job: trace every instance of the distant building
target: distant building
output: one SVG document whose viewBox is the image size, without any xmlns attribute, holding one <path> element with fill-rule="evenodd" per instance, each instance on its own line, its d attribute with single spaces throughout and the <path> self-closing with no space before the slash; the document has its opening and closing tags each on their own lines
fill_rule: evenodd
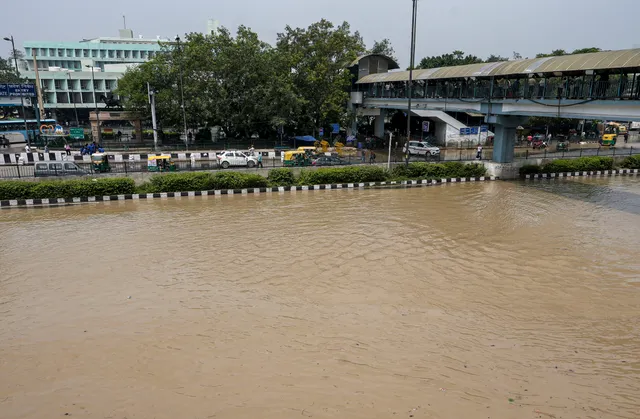
<svg viewBox="0 0 640 419">
<path fill-rule="evenodd" d="M 45 109 L 51 112 L 53 117 L 62 121 L 72 119 L 74 104 L 83 119 L 98 103 L 98 107 L 105 107 L 99 98 L 113 91 L 117 86 L 118 81 L 129 67 L 145 62 L 161 50 L 160 43 L 169 41 L 159 37 L 155 39 L 134 38 L 132 29 L 121 29 L 118 37 L 103 37 L 75 42 L 50 42 L 32 41 L 24 42 L 25 59 L 20 62 L 20 73 L 34 83 L 36 79 L 32 54 L 34 50 L 41 83 Z M 95 80 L 95 87 L 92 82 L 92 67 Z"/>
<path fill-rule="evenodd" d="M 207 22 L 207 35 L 212 35 L 217 33 L 220 25 L 218 21 L 213 19 L 209 19 Z"/>
</svg>

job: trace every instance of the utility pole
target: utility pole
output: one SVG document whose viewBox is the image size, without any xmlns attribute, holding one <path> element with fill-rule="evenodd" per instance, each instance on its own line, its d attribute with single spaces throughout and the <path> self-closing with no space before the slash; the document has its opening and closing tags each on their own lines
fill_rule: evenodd
<svg viewBox="0 0 640 419">
<path fill-rule="evenodd" d="M 417 16 L 417 4 L 418 0 L 412 0 L 413 4 L 412 13 L 411 38 L 410 67 L 409 71 L 408 94 L 407 128 L 406 158 L 406 164 L 408 167 L 409 161 L 409 142 L 411 138 L 411 118 L 412 106 L 413 84 L 413 69 L 415 65 L 416 32 Z"/>
<path fill-rule="evenodd" d="M 147 82 L 148 93 L 149 101 L 151 109 L 152 123 L 154 143 L 154 151 L 158 152 L 158 141 L 157 124 L 156 119 L 155 96 L 155 91 L 150 87 L 150 83 Z"/>
<path fill-rule="evenodd" d="M 24 121 L 25 133 L 27 143 L 30 147 L 30 140 L 28 126 L 27 121 L 27 117 L 24 102 L 24 98 L 21 93 L 20 98 Z M 12 46 L 13 55 L 16 74 L 17 77 L 20 77 L 19 69 L 17 60 L 17 56 L 14 39 L 12 35 L 9 37 L 4 37 L 3 40 L 11 42 Z"/>
<path fill-rule="evenodd" d="M 185 140 L 184 138 L 186 150 L 188 151 L 188 138 L 187 131 L 186 112 L 184 100 L 183 72 L 182 65 L 182 57 L 180 57 L 179 68 L 180 85 L 181 103 L 182 110 L 183 116 L 184 132 Z M 176 35 L 175 41 L 177 42 L 178 48 L 180 51 L 180 37 Z"/>
<path fill-rule="evenodd" d="M 36 91 L 38 99 L 39 110 L 41 119 L 44 119 L 46 115 L 45 114 L 43 99 L 42 94 L 41 84 L 39 74 L 39 70 L 37 65 L 36 52 L 36 48 L 32 48 L 33 63 L 36 79 Z"/>
</svg>

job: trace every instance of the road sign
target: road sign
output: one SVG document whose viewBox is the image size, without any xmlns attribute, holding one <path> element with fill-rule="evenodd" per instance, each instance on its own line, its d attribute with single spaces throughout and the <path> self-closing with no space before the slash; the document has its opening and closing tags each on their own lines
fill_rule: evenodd
<svg viewBox="0 0 640 419">
<path fill-rule="evenodd" d="M 460 128 L 460 135 L 470 135 L 471 133 L 471 129 L 467 127 L 463 128 Z"/>
<path fill-rule="evenodd" d="M 70 138 L 74 140 L 84 140 L 84 129 L 82 128 L 70 128 Z"/>
<path fill-rule="evenodd" d="M 430 121 L 423 121 L 422 126 L 422 131 L 425 132 L 429 132 L 430 128 Z"/>
<path fill-rule="evenodd" d="M 471 135 L 477 135 L 479 131 L 479 127 L 471 127 Z"/>
<path fill-rule="evenodd" d="M 32 84 L 0 84 L 0 97 L 36 97 L 35 86 Z"/>
<path fill-rule="evenodd" d="M 487 125 L 483 125 L 479 128 L 481 128 L 481 132 L 484 133 L 488 132 L 488 127 Z"/>
<path fill-rule="evenodd" d="M 331 124 L 332 132 L 332 134 L 339 134 L 340 130 L 340 125 L 337 123 L 333 123 L 335 124 Z"/>
</svg>

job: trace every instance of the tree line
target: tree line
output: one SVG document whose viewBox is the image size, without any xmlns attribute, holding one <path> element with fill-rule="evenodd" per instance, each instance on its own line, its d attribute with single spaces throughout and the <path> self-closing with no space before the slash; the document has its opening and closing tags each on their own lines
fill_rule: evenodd
<svg viewBox="0 0 640 419">
<path fill-rule="evenodd" d="M 318 129 L 335 122 L 345 126 L 354 117 L 347 112 L 350 88 L 354 76 L 348 69 L 357 57 L 368 52 L 358 31 L 352 32 L 348 23 L 335 25 L 325 19 L 304 28 L 285 27 L 273 46 L 263 41 L 248 27 L 240 26 L 234 34 L 224 27 L 212 34 L 190 33 L 182 41 L 162 44 L 161 52 L 147 62 L 128 70 L 118 83 L 117 91 L 127 108 L 149 113 L 147 82 L 155 92 L 157 116 L 163 126 L 182 126 L 182 115 L 180 86 L 183 86 L 187 125 L 192 128 L 220 126 L 228 138 L 249 137 L 256 134 L 262 137 L 273 137 L 279 130 L 289 134 L 304 135 L 317 133 Z M 376 51 L 393 52 L 389 42 L 384 40 L 375 44 Z"/>
</svg>

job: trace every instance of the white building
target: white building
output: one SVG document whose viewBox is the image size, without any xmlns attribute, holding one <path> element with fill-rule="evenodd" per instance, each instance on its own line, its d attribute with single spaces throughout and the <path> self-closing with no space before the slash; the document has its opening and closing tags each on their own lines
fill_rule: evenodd
<svg viewBox="0 0 640 419">
<path fill-rule="evenodd" d="M 20 64 L 21 74 L 35 84 L 36 79 L 33 56 L 34 51 L 41 84 L 45 109 L 57 114 L 68 114 L 65 110 L 73 111 L 74 107 L 79 110 L 88 110 L 105 106 L 100 100 L 101 95 L 106 95 L 117 87 L 117 83 L 128 67 L 145 62 L 161 50 L 160 42 L 168 42 L 168 40 L 159 38 L 153 39 L 135 38 L 131 29 L 121 29 L 118 37 L 103 37 L 75 42 L 46 42 L 30 41 L 24 43 L 25 58 Z M 95 82 L 94 86 L 92 79 L 92 69 Z"/>
</svg>

